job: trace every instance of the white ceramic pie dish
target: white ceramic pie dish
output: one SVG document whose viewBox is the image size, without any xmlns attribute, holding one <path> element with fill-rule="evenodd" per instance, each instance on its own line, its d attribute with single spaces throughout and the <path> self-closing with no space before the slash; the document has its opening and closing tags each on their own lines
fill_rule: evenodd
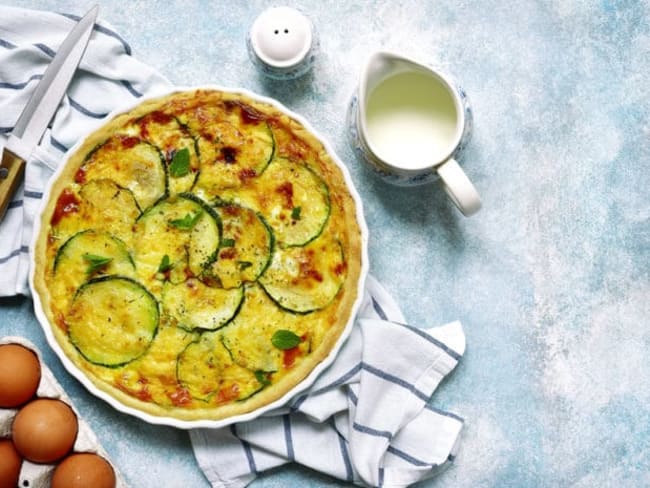
<svg viewBox="0 0 650 488">
<path fill-rule="evenodd" d="M 153 424 L 167 425 L 184 429 L 204 427 L 216 428 L 253 419 L 285 404 L 292 398 L 307 389 L 315 380 L 334 360 L 351 331 L 363 297 L 366 276 L 368 271 L 368 232 L 363 213 L 362 203 L 346 167 L 337 156 L 330 145 L 306 119 L 288 109 L 276 100 L 262 96 L 245 89 L 224 87 L 216 85 L 204 85 L 195 87 L 174 87 L 164 91 L 159 91 L 116 109 L 104 119 L 91 126 L 75 145 L 67 151 L 58 168 L 46 186 L 34 225 L 34 230 L 30 247 L 32 263 L 29 276 L 29 283 L 33 297 L 35 314 L 44 332 L 50 346 L 61 360 L 67 371 L 83 384 L 92 394 L 105 401 L 119 411 L 126 413 Z M 51 196 L 52 185 L 66 166 L 71 155 L 74 154 L 88 136 L 116 116 L 131 110 L 145 101 L 180 92 L 197 89 L 216 90 L 241 94 L 263 103 L 268 103 L 300 123 L 323 144 L 331 158 L 341 171 L 349 192 L 355 203 L 357 220 L 361 236 L 361 262 L 359 278 L 356 284 L 357 296 L 344 329 L 330 353 L 298 384 L 278 399 L 250 412 L 218 420 L 209 419 L 181 420 L 171 417 L 153 415 L 124 404 L 106 392 L 98 388 L 83 371 L 74 364 L 66 355 L 53 334 L 52 327 L 46 314 L 39 294 L 34 284 L 35 278 L 34 251 L 38 237 L 41 231 L 41 217 Z"/>
</svg>

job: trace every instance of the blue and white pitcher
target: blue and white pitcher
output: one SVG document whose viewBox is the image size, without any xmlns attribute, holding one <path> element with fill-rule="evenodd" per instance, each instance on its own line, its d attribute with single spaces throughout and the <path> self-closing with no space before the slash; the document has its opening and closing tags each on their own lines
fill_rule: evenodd
<svg viewBox="0 0 650 488">
<path fill-rule="evenodd" d="M 422 63 L 394 53 L 380 51 L 371 56 L 363 69 L 358 90 L 350 104 L 348 116 L 349 131 L 353 146 L 372 169 L 388 182 L 402 186 L 420 185 L 441 177 L 445 191 L 459 209 L 466 217 L 475 213 L 481 208 L 481 200 L 476 189 L 456 160 L 471 137 L 472 116 L 466 94 L 458 85 L 447 76 Z"/>
</svg>

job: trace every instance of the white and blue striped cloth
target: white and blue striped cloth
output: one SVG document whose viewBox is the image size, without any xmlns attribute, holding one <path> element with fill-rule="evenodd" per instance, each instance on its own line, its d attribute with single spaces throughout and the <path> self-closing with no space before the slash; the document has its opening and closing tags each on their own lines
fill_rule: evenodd
<svg viewBox="0 0 650 488">
<path fill-rule="evenodd" d="M 243 487 L 264 471 L 291 462 L 296 462 L 345 481 L 373 486 L 402 487 L 432 476 L 454 459 L 463 420 L 456 415 L 431 406 L 430 398 L 441 380 L 454 368 L 465 349 L 465 338 L 459 322 L 426 330 L 407 326 L 399 308 L 378 282 L 369 276 L 363 304 L 353 331 L 334 362 L 316 381 L 309 390 L 295 398 L 285 407 L 252 421 L 221 429 L 199 429 L 190 432 L 196 458 L 213 487 Z M 131 48 L 110 26 L 100 21 L 95 28 L 81 65 L 49 128 L 28 162 L 25 182 L 10 204 L 6 217 L 0 225 L 0 296 L 29 295 L 27 281 L 32 225 L 47 181 L 65 153 L 91 125 L 98 124 L 114 107 L 170 85 L 165 78 L 131 56 Z M 78 17 L 73 15 L 34 11 L 0 6 L 0 147 L 9 133 L 55 51 Z"/>
<path fill-rule="evenodd" d="M 10 202 L 6 216 L 0 224 L 0 296 L 28 295 L 29 247 L 34 219 L 47 181 L 69 147 L 73 146 L 90 125 L 98 124 L 113 109 L 145 94 L 169 86 L 169 82 L 150 67 L 132 57 L 130 46 L 108 25 L 100 20 L 95 26 L 87 49 L 73 80 L 40 144 L 35 150 L 26 167 L 25 183 Z M 36 11 L 0 5 L 0 149 L 4 147 L 7 137 L 59 46 L 79 18 L 75 15 Z"/>
<path fill-rule="evenodd" d="M 352 333 L 334 362 L 305 393 L 297 396 L 285 407 L 248 422 L 221 429 L 200 429 L 190 432 L 196 458 L 214 488 L 239 488 L 245 486 L 263 472 L 292 461 L 351 483 L 381 487 L 404 487 L 435 475 L 454 459 L 463 422 L 459 416 L 430 406 L 429 400 L 441 380 L 454 369 L 465 349 L 465 338 L 459 322 L 429 329 L 420 329 L 403 325 L 404 319 L 397 305 L 377 281 L 368 277 L 365 297 Z"/>
</svg>

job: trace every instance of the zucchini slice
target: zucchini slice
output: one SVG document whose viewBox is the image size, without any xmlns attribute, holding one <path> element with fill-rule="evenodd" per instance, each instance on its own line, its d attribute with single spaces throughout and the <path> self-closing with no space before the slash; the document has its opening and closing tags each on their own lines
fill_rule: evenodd
<svg viewBox="0 0 650 488">
<path fill-rule="evenodd" d="M 137 137 L 120 134 L 112 137 L 94 149 L 86 158 L 80 170 L 85 181 L 97 179 L 111 179 L 120 186 L 131 190 L 140 208 L 147 208 L 167 193 L 167 179 L 164 157 L 156 147 L 150 143 Z"/>
<path fill-rule="evenodd" d="M 197 279 L 191 278 L 185 282 L 177 284 L 165 283 L 163 290 L 163 307 L 166 312 L 177 321 L 178 326 L 188 330 L 215 330 L 227 324 L 238 312 L 244 298 L 243 288 L 229 289 L 209 287 Z"/>
<path fill-rule="evenodd" d="M 55 276 L 75 277 L 79 279 L 79 285 L 94 275 L 101 274 L 117 274 L 128 275 L 134 271 L 134 264 L 123 242 L 105 232 L 89 229 L 76 234 L 66 241 L 58 250 L 54 261 L 53 270 Z M 108 260 L 103 264 L 92 257 L 102 257 Z"/>
<path fill-rule="evenodd" d="M 213 404 L 224 403 L 235 399 L 242 400 L 251 396 L 262 389 L 266 384 L 261 382 L 255 373 L 234 363 L 219 338 L 218 334 L 209 332 L 201 335 L 199 339 L 189 344 L 178 357 L 176 372 L 178 381 L 190 394 L 194 398 Z"/>
<path fill-rule="evenodd" d="M 272 131 L 266 120 L 254 120 L 242 117 L 241 107 L 233 105 L 232 110 L 226 116 L 220 107 L 200 107 L 187 111 L 179 116 L 180 121 L 188 127 L 196 135 L 199 149 L 201 170 L 195 186 L 194 191 L 207 200 L 216 197 L 221 190 L 228 188 L 237 188 L 251 178 L 261 174 L 270 162 L 275 152 L 275 139 Z"/>
<path fill-rule="evenodd" d="M 69 304 L 77 289 L 90 278 L 102 275 L 116 275 L 133 276 L 135 267 L 132 260 L 123 242 L 104 232 L 96 231 L 91 229 L 77 233 L 66 241 L 58 250 L 54 260 L 53 269 L 52 293 L 62 310 L 67 310 Z"/>
<path fill-rule="evenodd" d="M 258 281 L 271 298 L 276 302 L 279 307 L 298 313 L 307 313 L 326 307 L 336 296 L 345 280 L 346 274 L 346 263 L 342 247 L 339 241 L 328 236 L 323 236 L 304 247 L 294 247 L 277 250 L 269 267 Z"/>
<path fill-rule="evenodd" d="M 161 111 L 154 111 L 136 120 L 134 124 L 138 126 L 140 137 L 157 147 L 165 158 L 170 193 L 182 193 L 190 190 L 198 177 L 200 167 L 197 142 L 192 136 L 187 127 L 180 123 L 178 119 Z"/>
<path fill-rule="evenodd" d="M 146 401 L 151 400 L 156 388 L 154 385 L 158 382 L 165 384 L 173 382 L 176 375 L 177 357 L 190 342 L 197 340 L 199 334 L 186 331 L 172 325 L 162 316 L 155 336 L 145 354 L 126 365 L 114 371 L 113 382 L 120 390 L 136 398 Z M 173 402 L 172 397 L 168 397 L 164 399 Z"/>
<path fill-rule="evenodd" d="M 246 187 L 236 192 L 223 192 L 222 197 L 252 208 L 260 212 L 272 228 L 279 247 L 304 246 L 319 236 L 327 223 L 330 213 L 330 201 L 328 187 L 320 177 L 305 164 L 291 161 L 285 158 L 275 158 L 263 174 L 253 182 L 250 189 Z"/>
<path fill-rule="evenodd" d="M 139 357 L 146 352 L 156 333 L 159 321 L 158 304 L 152 295 L 141 285 L 131 278 L 114 276 L 104 276 L 89 280 L 79 288 L 74 297 L 68 313 L 65 318 L 71 342 L 85 359 L 92 363 L 109 367 L 116 367 L 124 365 Z"/>
<path fill-rule="evenodd" d="M 273 335 L 280 330 L 290 330 L 303 339 L 298 347 L 301 353 L 305 353 L 309 348 L 309 335 L 308 326 L 305 322 L 300 320 L 300 316 L 286 311 L 278 307 L 257 284 L 246 287 L 245 300 L 237 316 L 226 326 L 221 331 L 223 344 L 231 354 L 234 362 L 252 371 L 271 373 L 279 371 L 284 368 L 286 352 L 273 346 Z"/>
<path fill-rule="evenodd" d="M 75 193 L 68 191 L 68 199 L 73 199 L 74 211 L 64 213 L 54 227 L 54 235 L 59 239 L 67 239 L 81 230 L 92 229 L 99 231 L 104 231 L 123 240 L 129 246 L 131 241 L 133 224 L 141 212 L 131 191 L 118 185 L 110 179 L 98 179 L 87 182 Z M 60 204 L 70 204 L 60 197 Z"/>
<path fill-rule="evenodd" d="M 188 255 L 188 267 L 193 276 L 199 276 L 203 274 L 208 265 L 214 261 L 217 257 L 218 250 L 220 246 L 223 231 L 222 222 L 218 213 L 211 207 L 194 195 L 189 193 L 184 193 L 179 196 L 193 201 L 199 204 L 206 214 L 204 218 L 199 218 L 195 225 L 191 228 L 189 243 L 187 247 Z"/>
<path fill-rule="evenodd" d="M 273 233 L 263 217 L 251 209 L 233 204 L 226 204 L 216 208 L 222 222 L 223 234 L 217 258 L 210 266 L 208 274 L 218 278 L 224 288 L 240 287 L 243 283 L 255 281 L 264 271 L 270 262 L 274 244 Z"/>
<path fill-rule="evenodd" d="M 146 211 L 136 222 L 134 242 L 136 270 L 139 276 L 146 284 L 153 280 L 164 281 L 168 280 L 174 283 L 180 283 L 197 273 L 213 259 L 219 246 L 220 234 L 219 216 L 209 207 L 199 202 L 198 198 L 179 195 L 164 199 Z"/>
</svg>

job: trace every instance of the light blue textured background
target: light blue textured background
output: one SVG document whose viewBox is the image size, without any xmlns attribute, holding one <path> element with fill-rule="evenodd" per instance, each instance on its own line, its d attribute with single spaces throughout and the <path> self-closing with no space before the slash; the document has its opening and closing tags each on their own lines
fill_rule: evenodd
<svg viewBox="0 0 650 488">
<path fill-rule="evenodd" d="M 322 48 L 313 73 L 296 82 L 269 82 L 259 77 L 247 57 L 244 39 L 253 19 L 272 2 L 181 1 L 163 2 L 103 0 L 100 14 L 129 42 L 136 57 L 151 64 L 177 85 L 212 83 L 245 87 L 280 100 L 320 129 L 349 168 L 362 197 L 370 232 L 371 272 L 389 288 L 413 325 L 432 325 L 460 319 L 465 327 L 469 347 L 460 365 L 433 398 L 433 403 L 466 418 L 461 451 L 451 469 L 421 486 L 451 487 L 532 486 L 650 486 L 650 95 L 650 2 L 627 0 L 485 0 L 293 2 L 315 22 Z M 455 74 L 469 94 L 475 113 L 475 132 L 462 163 L 482 194 L 485 209 L 469 220 L 459 215 L 436 184 L 409 190 L 391 187 L 379 181 L 355 159 L 344 132 L 345 107 L 357 83 L 360 65 L 371 51 L 385 47 L 425 58 Z M 90 395 L 66 373 L 46 345 L 28 299 L 0 299 L 0 334 L 21 334 L 35 342 L 128 481 L 135 487 L 208 486 L 194 461 L 186 431 L 152 426 L 118 413 Z M 340 482 L 292 465 L 256 480 L 254 487 L 345 486 Z M 82 14 L 91 2 L 20 0 L 13 5 Z"/>
</svg>

